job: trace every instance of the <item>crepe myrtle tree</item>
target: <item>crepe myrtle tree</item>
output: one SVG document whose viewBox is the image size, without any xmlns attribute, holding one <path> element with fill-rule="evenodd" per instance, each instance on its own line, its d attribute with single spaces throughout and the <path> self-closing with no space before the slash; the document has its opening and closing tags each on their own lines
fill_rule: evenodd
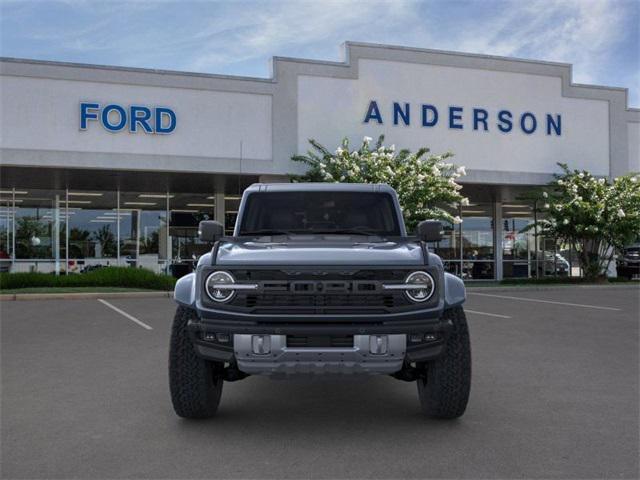
<svg viewBox="0 0 640 480">
<path fill-rule="evenodd" d="M 562 171 L 541 193 L 541 199 L 536 203 L 543 206 L 539 210 L 544 216 L 537 224 L 540 234 L 554 238 L 572 246 L 578 253 L 579 262 L 586 279 L 593 280 L 604 276 L 615 252 L 636 239 L 640 234 L 640 174 L 630 174 L 616 178 L 611 183 L 608 179 L 595 177 L 587 171 L 571 170 L 565 163 L 558 163 Z"/>
<path fill-rule="evenodd" d="M 442 207 L 448 205 L 453 206 L 469 204 L 469 200 L 460 193 L 462 186 L 455 180 L 466 174 L 465 167 L 458 167 L 448 161 L 454 155 L 450 152 L 439 155 L 429 154 L 429 148 L 421 148 L 413 154 L 408 148 L 397 151 L 394 145 L 387 146 L 383 144 L 384 136 L 380 135 L 376 143 L 372 145 L 372 137 L 365 137 L 358 148 L 351 150 L 348 138 L 343 139 L 340 146 L 333 152 L 313 139 L 308 140 L 312 147 L 306 154 L 293 156 L 292 160 L 306 164 L 310 167 L 304 175 L 290 175 L 292 182 L 369 183 L 387 183 L 397 191 L 407 228 L 411 231 L 416 227 L 419 221 L 426 219 L 438 219 L 457 224 L 462 222 L 459 216 L 453 216 Z"/>
</svg>

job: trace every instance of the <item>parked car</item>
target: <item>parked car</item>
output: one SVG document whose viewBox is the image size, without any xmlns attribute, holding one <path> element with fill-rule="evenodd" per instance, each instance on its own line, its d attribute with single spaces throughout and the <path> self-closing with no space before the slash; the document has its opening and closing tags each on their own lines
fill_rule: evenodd
<svg viewBox="0 0 640 480">
<path fill-rule="evenodd" d="M 0 273 L 6 273 L 10 271 L 11 267 L 11 258 L 7 252 L 3 249 L 0 249 Z"/>
<path fill-rule="evenodd" d="M 212 250 L 200 258 L 195 271 L 180 278 L 175 287 L 176 312 L 171 335 L 169 359 L 169 379 L 172 402 L 177 415 L 188 418 L 205 418 L 215 415 L 225 381 L 235 381 L 251 375 L 368 374 L 387 374 L 400 380 L 416 382 L 422 410 L 429 417 L 453 419 L 464 414 L 470 392 L 471 362 L 469 334 L 463 308 L 465 289 L 462 280 L 444 271 L 441 258 L 429 251 L 426 243 L 441 240 L 443 228 L 440 222 L 426 221 L 419 224 L 417 237 L 408 237 L 395 190 L 386 185 L 344 184 L 293 184 L 256 184 L 244 191 L 233 236 L 225 238 L 222 224 L 212 221 L 200 222 L 200 239 L 214 244 Z"/>
<path fill-rule="evenodd" d="M 545 259 L 544 261 L 540 261 L 538 266 L 539 276 L 565 276 L 569 274 L 571 267 L 569 261 L 559 253 L 549 252 L 551 251 L 544 251 L 544 257 L 542 257 L 542 252 L 539 252 L 540 257 Z"/>
<path fill-rule="evenodd" d="M 616 264 L 617 275 L 620 277 L 626 278 L 630 280 L 635 276 L 640 275 L 640 241 L 624 248 L 617 259 Z"/>
</svg>

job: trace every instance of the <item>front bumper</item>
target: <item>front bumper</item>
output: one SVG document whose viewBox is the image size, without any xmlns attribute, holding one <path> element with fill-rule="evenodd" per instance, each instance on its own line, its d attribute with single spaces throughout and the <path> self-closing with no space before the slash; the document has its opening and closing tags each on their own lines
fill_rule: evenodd
<svg viewBox="0 0 640 480">
<path fill-rule="evenodd" d="M 387 374 L 399 371 L 405 362 L 421 362 L 430 360 L 442 354 L 448 335 L 452 328 L 451 321 L 440 318 L 406 321 L 344 323 L 273 323 L 267 324 L 256 322 L 245 324 L 241 322 L 204 319 L 189 322 L 188 329 L 196 350 L 201 357 L 209 360 L 236 363 L 241 371 L 251 374 L 339 373 Z M 293 348 L 287 346 L 287 335 L 333 336 L 338 335 L 353 335 L 353 345 L 336 348 L 331 347 Z M 268 355 L 254 353 L 251 348 L 252 336 L 267 335 L 272 348 Z M 384 354 L 371 354 L 368 348 L 371 337 L 388 336 L 389 347 Z M 413 342 L 414 338 L 423 338 L 429 333 L 433 339 L 427 341 Z M 221 333 L 227 341 L 223 343 L 217 341 Z"/>
</svg>

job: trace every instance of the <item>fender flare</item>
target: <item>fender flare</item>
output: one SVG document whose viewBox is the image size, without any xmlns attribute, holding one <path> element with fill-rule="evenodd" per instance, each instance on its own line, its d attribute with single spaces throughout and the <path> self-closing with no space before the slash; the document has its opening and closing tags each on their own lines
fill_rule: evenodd
<svg viewBox="0 0 640 480">
<path fill-rule="evenodd" d="M 174 300 L 179 304 L 190 307 L 195 304 L 196 273 L 190 273 L 177 280 L 174 290 Z"/>
<path fill-rule="evenodd" d="M 445 296 L 444 300 L 445 304 L 445 309 L 447 309 L 461 305 L 466 301 L 466 291 L 463 280 L 451 273 L 445 272 L 444 277 L 445 288 L 444 290 Z"/>
</svg>

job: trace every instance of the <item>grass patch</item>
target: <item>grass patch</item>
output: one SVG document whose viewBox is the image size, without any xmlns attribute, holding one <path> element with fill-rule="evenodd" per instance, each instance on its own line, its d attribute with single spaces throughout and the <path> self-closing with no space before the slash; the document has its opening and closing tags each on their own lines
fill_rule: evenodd
<svg viewBox="0 0 640 480">
<path fill-rule="evenodd" d="M 105 267 L 81 274 L 59 275 L 40 273 L 0 273 L 0 293 L 5 293 L 5 290 L 20 290 L 30 288 L 44 288 L 48 289 L 59 288 L 100 287 L 102 292 L 105 287 L 132 289 L 130 288 L 168 291 L 173 289 L 176 280 L 171 276 L 155 273 L 149 270 L 126 267 Z"/>
<path fill-rule="evenodd" d="M 0 290 L 0 294 L 45 294 L 68 293 L 109 293 L 132 292 L 157 292 L 158 290 L 135 288 L 109 287 L 32 287 L 28 288 L 8 289 L 4 289 Z"/>
</svg>

